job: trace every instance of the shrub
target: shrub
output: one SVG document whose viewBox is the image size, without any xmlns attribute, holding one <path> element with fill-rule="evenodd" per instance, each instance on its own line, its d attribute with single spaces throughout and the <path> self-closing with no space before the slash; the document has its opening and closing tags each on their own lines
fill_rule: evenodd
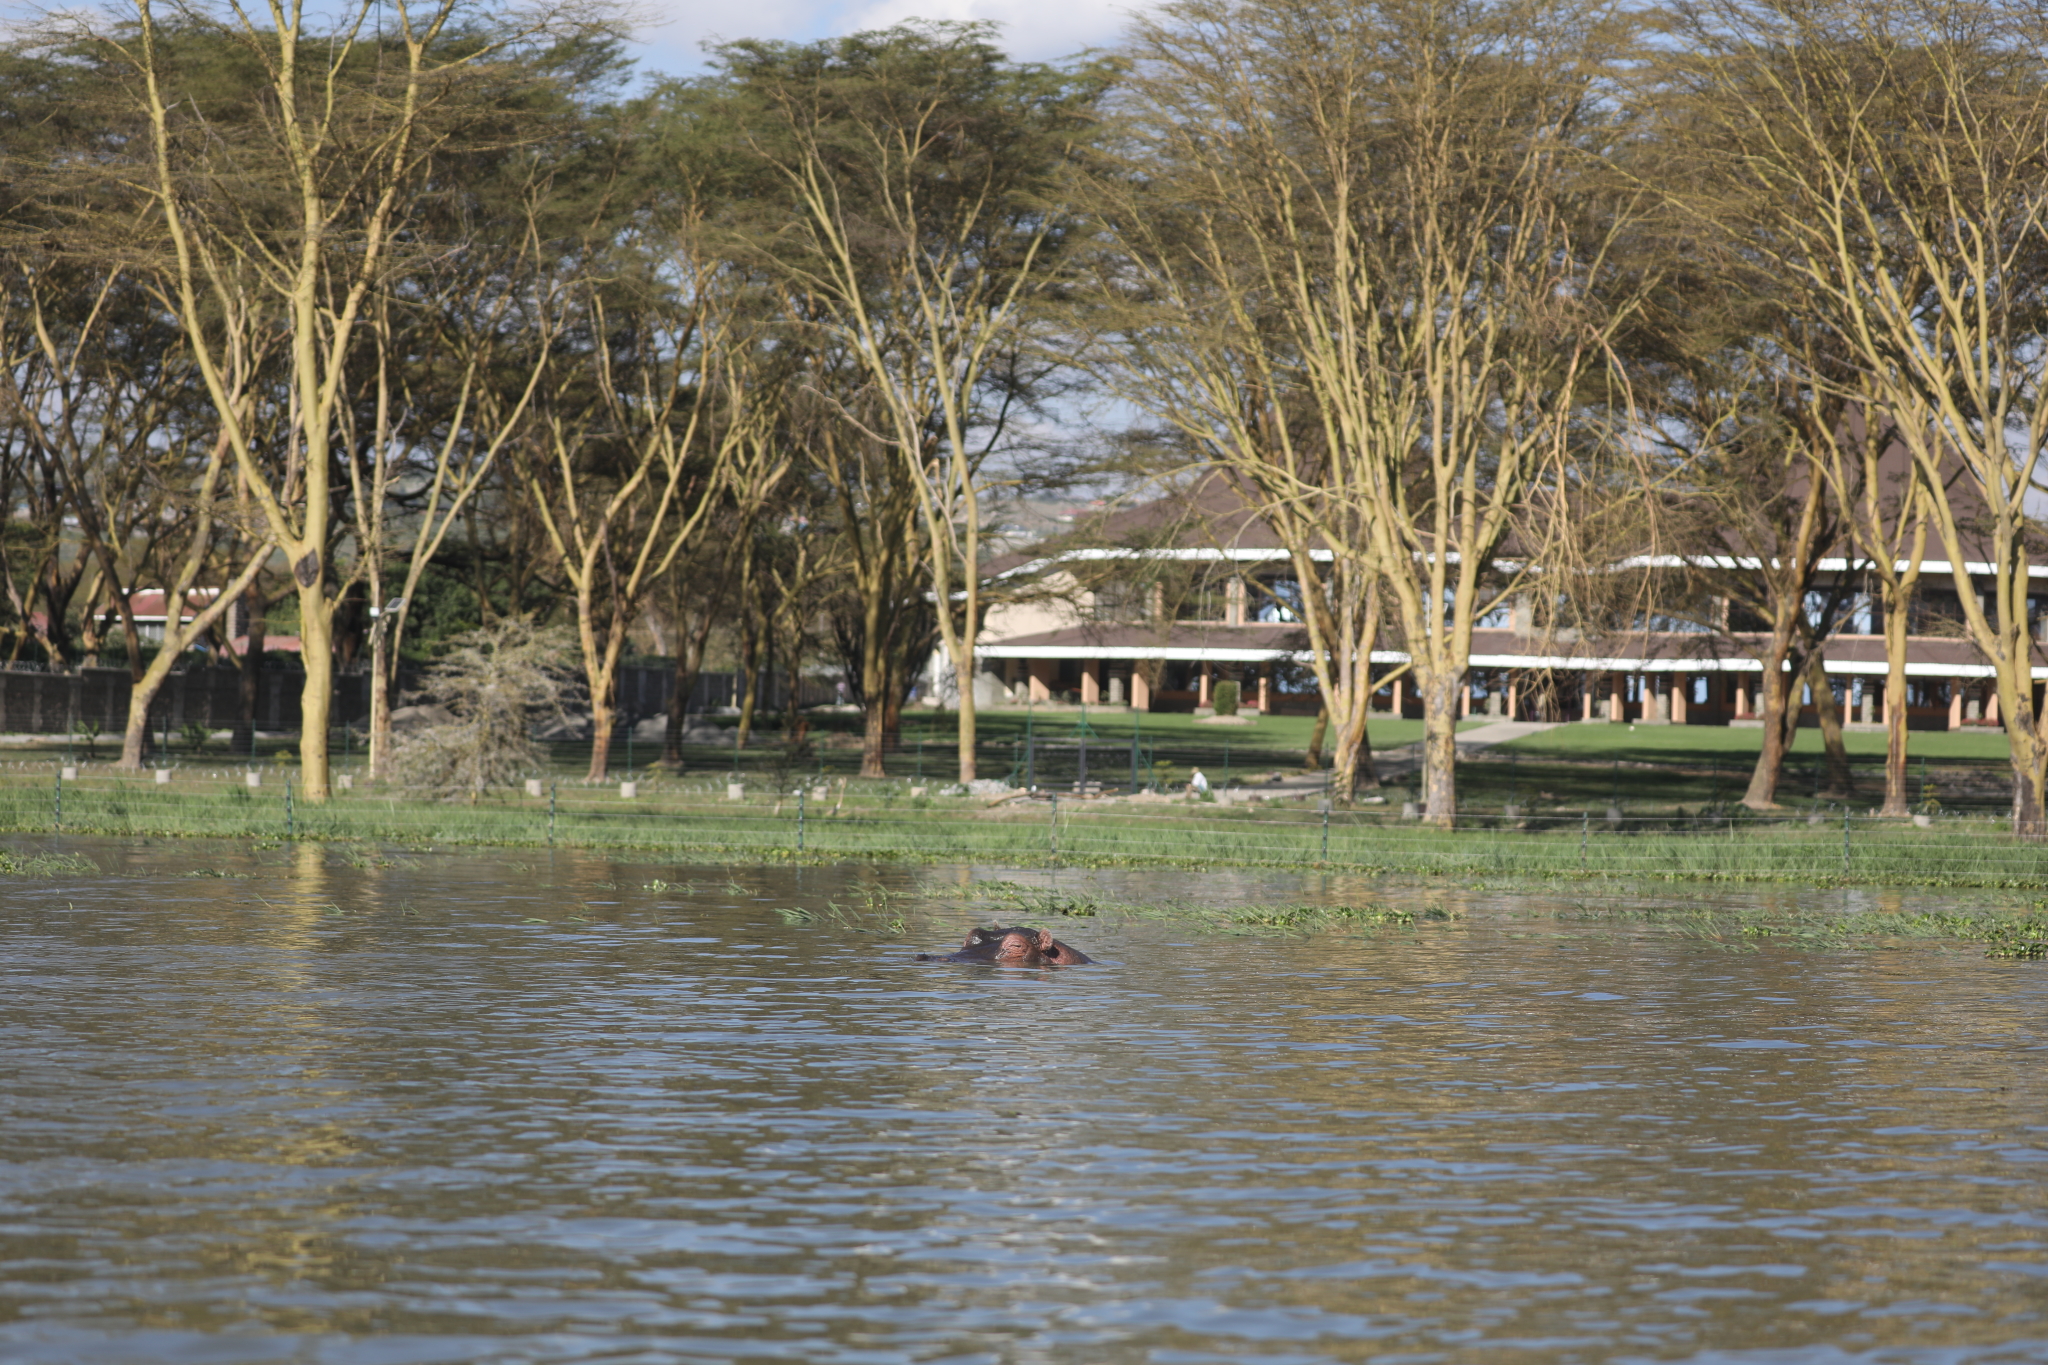
<svg viewBox="0 0 2048 1365">
<path fill-rule="evenodd" d="M 424 687 L 405 700 L 440 705 L 453 719 L 427 725 L 396 739 L 393 756 L 394 776 L 401 785 L 423 788 L 446 797 L 468 795 L 473 802 L 487 787 L 511 785 L 546 762 L 546 755 L 531 737 L 534 726 L 561 719 L 574 685 L 567 662 L 574 645 L 566 630 L 537 628 L 524 619 L 506 621 L 452 638 L 450 651 L 428 670 Z"/>
<path fill-rule="evenodd" d="M 1218 716 L 1236 716 L 1239 707 L 1240 685 L 1237 681 L 1222 681 L 1215 684 L 1212 692 L 1214 713 Z"/>
</svg>

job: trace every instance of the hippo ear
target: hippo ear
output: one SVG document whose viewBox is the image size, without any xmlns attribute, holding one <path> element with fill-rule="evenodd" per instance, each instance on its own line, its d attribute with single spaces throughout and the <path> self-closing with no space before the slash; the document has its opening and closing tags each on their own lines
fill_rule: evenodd
<svg viewBox="0 0 2048 1365">
<path fill-rule="evenodd" d="M 1041 952 L 1057 956 L 1058 948 L 1058 942 L 1048 930 L 1040 929 L 1036 935 L 1037 944 Z"/>
</svg>

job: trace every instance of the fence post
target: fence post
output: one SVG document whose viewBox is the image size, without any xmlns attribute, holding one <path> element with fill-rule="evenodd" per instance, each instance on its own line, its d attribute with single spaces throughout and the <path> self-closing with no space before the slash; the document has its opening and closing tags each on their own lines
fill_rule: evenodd
<svg viewBox="0 0 2048 1365">
<path fill-rule="evenodd" d="M 284 800 L 287 830 L 287 840 L 295 839 L 295 816 L 293 799 L 292 780 L 288 773 L 285 779 Z"/>
<path fill-rule="evenodd" d="M 797 826 L 797 853 L 803 854 L 805 846 L 805 823 L 807 788 L 800 784 L 798 795 Z"/>
<path fill-rule="evenodd" d="M 1843 808 L 1842 874 L 1846 877 L 1850 873 L 1851 840 L 1850 809 L 1845 801 Z"/>
<path fill-rule="evenodd" d="M 1329 859 L 1329 829 L 1331 804 L 1327 794 L 1321 805 L 1321 861 L 1327 863 Z"/>
<path fill-rule="evenodd" d="M 1051 793 L 1049 832 L 1049 846 L 1051 858 L 1058 858 L 1058 809 L 1057 792 Z"/>
<path fill-rule="evenodd" d="M 54 827 L 53 832 L 61 834 L 63 777 L 62 767 L 57 770 L 55 782 L 55 792 L 53 818 Z"/>
<path fill-rule="evenodd" d="M 1589 828 L 1589 813 L 1582 810 L 1582 828 L 1580 853 L 1581 869 L 1583 873 L 1587 868 L 1587 844 Z"/>
<path fill-rule="evenodd" d="M 556 822 L 556 807 L 558 779 L 551 779 L 549 789 L 548 826 L 547 834 L 549 847 L 553 846 L 555 842 Z"/>
<path fill-rule="evenodd" d="M 1131 778 L 1131 791 L 1134 796 L 1139 792 L 1139 762 L 1141 713 L 1133 709 L 1133 728 L 1131 742 L 1131 758 L 1130 762 Z"/>
</svg>

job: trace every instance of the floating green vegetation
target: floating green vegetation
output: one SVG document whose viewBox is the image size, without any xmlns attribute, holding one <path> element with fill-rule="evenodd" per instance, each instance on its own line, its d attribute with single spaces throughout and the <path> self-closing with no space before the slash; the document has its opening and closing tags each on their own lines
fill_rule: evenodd
<svg viewBox="0 0 2048 1365">
<path fill-rule="evenodd" d="M 1988 946 L 1987 957 L 2001 959 L 2035 960 L 2048 958 L 2048 921 L 2031 917 L 1994 926 L 1986 935 Z"/>
<path fill-rule="evenodd" d="M 1255 927 L 1312 932 L 1343 927 L 1379 927 L 1386 926 L 1413 927 L 1419 919 L 1416 911 L 1380 905 L 1352 906 L 1325 906 L 1304 904 L 1278 907 L 1250 907 L 1236 914 L 1234 923 Z M 1450 913 L 1431 907 L 1419 913 L 1424 921 L 1443 921 L 1451 918 Z"/>
<path fill-rule="evenodd" d="M 1107 916 L 1192 920 L 1215 932 L 1270 931 L 1288 933 L 1312 933 L 1389 927 L 1413 928 L 1421 924 L 1448 922 L 1456 917 L 1453 912 L 1437 907 L 1410 909 L 1375 903 L 1359 905 L 1325 905 L 1305 903 L 1216 906 L 1181 900 L 1126 902 L 1063 894 L 1004 881 L 976 882 L 975 891 L 1007 916 L 1022 917 L 1094 918 Z"/>
<path fill-rule="evenodd" d="M 100 870 L 96 864 L 82 856 L 71 854 L 18 854 L 0 851 L 0 875 L 39 877 L 92 874 Z"/>
<path fill-rule="evenodd" d="M 1517 910 L 1464 911 L 1433 905 L 1402 907 L 1381 903 L 1320 905 L 1309 903 L 1220 906 L 1179 900 L 1128 902 L 1053 892 L 1004 881 L 976 882 L 977 897 L 1005 916 L 1171 918 L 1220 934 L 1307 934 L 1452 926 L 1477 930 L 1493 923 L 1505 928 L 1532 920 L 1625 925 L 1629 931 L 1684 938 L 1734 951 L 1756 951 L 1765 946 L 1830 951 L 1862 951 L 1940 943 L 1982 945 L 1989 959 L 2048 960 L 2048 901 L 2037 902 L 2031 910 L 1962 912 L 1864 911 L 1852 913 L 1823 909 L 1674 906 L 1645 902 L 1523 903 Z"/>
<path fill-rule="evenodd" d="M 908 924 L 904 914 L 880 911 L 872 900 L 866 908 L 852 907 L 829 901 L 823 909 L 787 906 L 772 907 L 772 912 L 786 923 L 798 925 L 833 924 L 864 936 L 900 936 L 907 932 Z"/>
<path fill-rule="evenodd" d="M 1581 902 L 1546 910 L 1540 907 L 1519 911 L 1508 918 L 1620 922 L 1652 932 L 1663 932 L 1739 950 L 1755 950 L 1767 943 L 1783 947 L 1839 951 L 1872 950 L 1941 942 L 1984 945 L 1989 959 L 2048 959 L 2048 920 L 2040 916 L 2048 902 L 2038 902 L 2028 911 L 1840 911 L 1824 909 L 1778 908 L 1675 907 L 1651 904 L 1596 904 Z"/>
</svg>

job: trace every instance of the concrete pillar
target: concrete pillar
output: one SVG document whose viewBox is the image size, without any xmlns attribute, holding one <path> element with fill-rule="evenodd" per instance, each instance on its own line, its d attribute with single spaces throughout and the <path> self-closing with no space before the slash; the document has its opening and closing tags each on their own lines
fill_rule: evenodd
<svg viewBox="0 0 2048 1365">
<path fill-rule="evenodd" d="M 1746 674 L 1737 678 L 1735 686 L 1735 716 L 1739 718 L 1749 718 L 1752 714 L 1749 691 Z"/>
<path fill-rule="evenodd" d="M 1581 679 L 1582 720 L 1589 723 L 1593 718 L 1594 697 L 1599 679 L 1598 674 L 1587 674 Z"/>
<path fill-rule="evenodd" d="M 1518 705 L 1519 699 L 1518 680 L 1514 675 L 1510 675 L 1507 691 L 1506 706 L 1506 715 L 1509 720 L 1518 719 L 1519 709 Z"/>
<path fill-rule="evenodd" d="M 1612 723 L 1619 723 L 1625 719 L 1625 675 L 1618 673 L 1609 674 L 1608 720 Z"/>
<path fill-rule="evenodd" d="M 1950 681 L 1949 711 L 1947 728 L 1952 731 L 1960 729 L 1963 717 L 1963 694 L 1965 683 L 1963 679 L 1957 678 Z"/>
<path fill-rule="evenodd" d="M 1035 702 L 1050 701 L 1052 694 L 1052 682 L 1055 676 L 1055 665 L 1052 660 L 1027 660 L 1029 679 L 1028 699 Z"/>
<path fill-rule="evenodd" d="M 1210 664 L 1204 662 L 1201 666 L 1198 678 L 1198 706 L 1207 707 L 1211 705 L 1211 686 L 1212 668 Z"/>
<path fill-rule="evenodd" d="M 1693 684 L 1692 675 L 1682 673 L 1672 675 L 1671 694 L 1671 710 L 1670 719 L 1674 725 L 1682 725 L 1687 723 L 1691 692 Z"/>
<path fill-rule="evenodd" d="M 1404 713 L 1404 695 L 1405 675 L 1392 683 L 1392 690 L 1391 715 L 1397 719 L 1402 717 Z"/>
<path fill-rule="evenodd" d="M 1101 660 L 1088 660 L 1083 662 L 1081 674 L 1080 699 L 1084 705 L 1100 705 L 1100 682 Z"/>
<path fill-rule="evenodd" d="M 1270 689 L 1271 679 L 1270 672 L 1260 674 L 1258 685 L 1258 708 L 1262 716 L 1270 713 L 1271 705 Z"/>
<path fill-rule="evenodd" d="M 1472 688 L 1469 682 L 1463 686 L 1461 692 L 1460 719 L 1470 717 L 1472 697 Z"/>
<path fill-rule="evenodd" d="M 1984 706 L 1984 718 L 1986 722 L 1994 725 L 1999 723 L 1999 704 L 1998 695 L 1995 688 L 1988 688 Z"/>
<path fill-rule="evenodd" d="M 1134 665 L 1131 680 L 1131 704 L 1134 710 L 1145 712 L 1150 711 L 1150 688 L 1143 673 Z"/>
</svg>

